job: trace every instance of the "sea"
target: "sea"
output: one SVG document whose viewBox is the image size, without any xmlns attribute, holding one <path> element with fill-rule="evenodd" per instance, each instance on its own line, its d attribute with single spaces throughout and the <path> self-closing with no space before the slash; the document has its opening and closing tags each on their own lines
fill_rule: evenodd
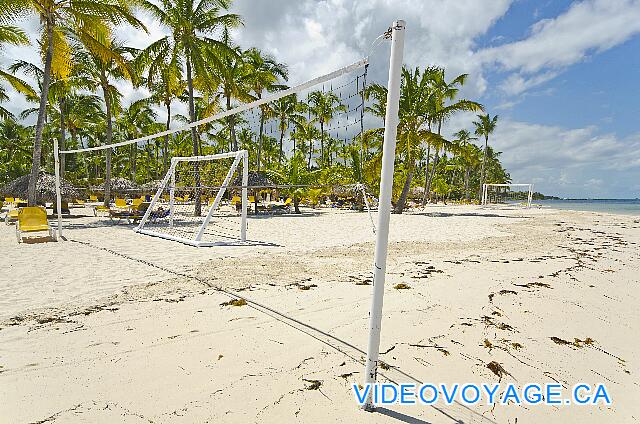
<svg viewBox="0 0 640 424">
<path fill-rule="evenodd" d="M 534 200 L 532 203 L 559 209 L 611 213 L 640 216 L 640 199 L 561 199 L 557 200 Z"/>
</svg>

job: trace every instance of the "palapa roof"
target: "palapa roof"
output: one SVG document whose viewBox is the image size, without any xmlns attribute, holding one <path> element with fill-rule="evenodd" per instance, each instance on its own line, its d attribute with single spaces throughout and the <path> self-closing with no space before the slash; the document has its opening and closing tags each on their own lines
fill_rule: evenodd
<svg viewBox="0 0 640 424">
<path fill-rule="evenodd" d="M 132 181 L 125 178 L 119 177 L 112 177 L 110 183 L 111 191 L 119 192 L 134 191 L 142 189 L 138 184 Z M 94 188 L 99 191 L 104 191 L 105 187 L 105 183 L 103 183 Z"/>
<path fill-rule="evenodd" d="M 36 184 L 36 202 L 54 202 L 56 199 L 55 176 L 48 174 L 43 171 L 40 171 L 38 180 Z M 26 199 L 28 196 L 28 187 L 30 178 L 30 174 L 18 178 L 6 184 L 0 190 L 3 196 L 7 196 L 18 197 Z M 74 200 L 81 197 L 81 191 L 65 180 L 61 180 L 61 195 L 63 200 Z"/>
<path fill-rule="evenodd" d="M 157 179 L 159 180 L 153 180 L 146 183 L 142 184 L 141 189 L 144 191 L 156 191 L 162 186 L 163 180 L 161 179 Z"/>
<path fill-rule="evenodd" d="M 266 174 L 265 172 L 249 171 L 248 174 L 248 186 L 258 188 L 274 188 L 278 185 L 272 181 Z M 235 179 L 232 184 L 234 186 L 242 186 L 242 175 L 238 175 Z"/>
</svg>

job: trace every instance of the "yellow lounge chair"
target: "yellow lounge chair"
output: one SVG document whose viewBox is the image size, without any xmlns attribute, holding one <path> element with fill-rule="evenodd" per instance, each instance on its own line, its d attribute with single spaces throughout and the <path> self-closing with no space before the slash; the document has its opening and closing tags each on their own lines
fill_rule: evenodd
<svg viewBox="0 0 640 424">
<path fill-rule="evenodd" d="M 143 203 L 144 203 L 144 199 L 137 198 L 133 200 L 132 203 L 131 207 L 130 207 L 132 210 L 137 208 L 138 207 Z"/>
<path fill-rule="evenodd" d="M 18 213 L 18 221 L 16 225 L 16 234 L 18 243 L 22 242 L 22 233 L 27 233 L 47 231 L 51 239 L 55 241 L 56 240 L 56 236 L 55 232 L 48 222 L 46 209 L 43 207 L 22 207 Z"/>
<path fill-rule="evenodd" d="M 241 197 L 239 196 L 233 196 L 231 201 L 231 205 L 235 205 L 241 203 Z"/>
<path fill-rule="evenodd" d="M 15 203 L 15 199 L 12 197 L 5 197 L 4 203 L 6 203 L 8 205 L 13 205 L 11 204 Z"/>
<path fill-rule="evenodd" d="M 115 201 L 115 207 L 119 209 L 128 209 L 129 207 L 129 206 L 125 200 L 125 199 L 120 198 L 116 198 Z"/>
<path fill-rule="evenodd" d="M 109 213 L 111 209 L 107 206 L 102 205 L 98 205 L 93 208 L 94 210 L 94 216 L 98 216 L 98 213 L 104 213 L 108 214 Z"/>
<path fill-rule="evenodd" d="M 85 205 L 85 201 L 80 199 L 74 199 L 76 200 L 72 203 L 75 205 L 79 206 L 83 206 Z"/>
<path fill-rule="evenodd" d="M 253 196 L 248 196 L 248 202 L 251 203 L 255 203 L 255 197 Z"/>
<path fill-rule="evenodd" d="M 95 203 L 100 201 L 99 200 L 97 196 L 95 195 L 90 195 L 89 198 L 89 202 Z"/>
</svg>

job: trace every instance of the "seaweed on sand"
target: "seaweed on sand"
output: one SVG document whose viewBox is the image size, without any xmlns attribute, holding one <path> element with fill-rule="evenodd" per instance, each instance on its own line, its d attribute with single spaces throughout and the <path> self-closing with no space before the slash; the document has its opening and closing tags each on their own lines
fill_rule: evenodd
<svg viewBox="0 0 640 424">
<path fill-rule="evenodd" d="M 247 305 L 247 301 L 245 299 L 239 298 L 241 299 L 233 299 L 227 302 L 224 302 L 219 305 L 221 306 L 234 306 L 238 307 Z"/>
</svg>

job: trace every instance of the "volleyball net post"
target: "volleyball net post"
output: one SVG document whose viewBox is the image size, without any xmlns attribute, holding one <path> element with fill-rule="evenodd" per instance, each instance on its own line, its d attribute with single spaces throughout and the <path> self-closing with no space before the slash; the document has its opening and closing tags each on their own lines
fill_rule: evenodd
<svg viewBox="0 0 640 424">
<path fill-rule="evenodd" d="M 405 35 L 405 24 L 404 20 L 398 20 L 391 26 L 391 48 L 384 136 L 378 215 L 373 273 L 372 300 L 370 314 L 369 335 L 365 373 L 365 384 L 372 384 L 376 382 L 378 364 L 385 277 L 388 248 L 389 226 L 390 219 L 397 129 L 399 118 L 399 104 L 404 41 Z M 373 389 L 371 389 L 364 405 L 364 410 L 371 411 L 375 409 L 373 402 Z"/>
</svg>

